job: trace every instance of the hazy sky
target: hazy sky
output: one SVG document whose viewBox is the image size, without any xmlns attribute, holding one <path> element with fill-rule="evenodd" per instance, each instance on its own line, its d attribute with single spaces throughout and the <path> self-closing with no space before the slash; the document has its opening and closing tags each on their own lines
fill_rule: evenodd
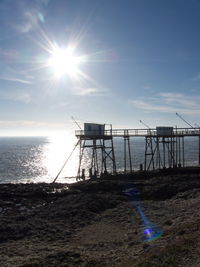
<svg viewBox="0 0 200 267">
<path fill-rule="evenodd" d="M 111 123 L 115 127 L 141 128 L 140 120 L 153 127 L 167 125 L 187 126 L 175 115 L 176 111 L 192 124 L 199 123 L 200 107 L 200 13 L 200 0 L 1 0 L 0 5 L 0 130 L 0 135 L 41 135 L 61 130 L 75 129 L 76 125 L 71 120 L 72 115 L 81 123 L 86 122 Z M 74 77 L 65 73 L 62 77 L 56 78 L 54 68 L 48 65 L 49 59 L 52 55 L 52 47 L 64 49 L 70 46 L 75 47 L 74 54 L 78 57 L 83 57 L 84 61 L 78 67 L 79 73 Z"/>
</svg>

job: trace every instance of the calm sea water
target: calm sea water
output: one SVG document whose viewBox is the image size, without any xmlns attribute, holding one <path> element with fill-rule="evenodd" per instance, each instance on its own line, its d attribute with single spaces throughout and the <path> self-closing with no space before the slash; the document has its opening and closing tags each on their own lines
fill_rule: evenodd
<svg viewBox="0 0 200 267">
<path fill-rule="evenodd" d="M 50 182 L 54 179 L 74 147 L 77 141 L 73 136 L 66 135 L 61 137 L 0 137 L 0 183 L 30 182 Z M 185 138 L 185 157 L 186 165 L 190 166 L 194 166 L 198 164 L 198 138 Z M 136 138 L 131 141 L 132 160 L 134 169 L 139 169 L 139 165 L 144 162 L 144 151 L 145 147 L 144 138 Z M 77 175 L 78 163 L 78 150 L 77 148 L 59 177 L 58 182 L 72 182 L 76 180 L 72 178 L 64 178 L 67 177 L 74 177 Z M 119 171 L 123 169 L 124 164 L 123 151 L 123 139 L 116 139 L 114 143 L 117 168 Z M 89 155 L 83 159 L 83 167 L 87 169 L 89 168 Z"/>
</svg>

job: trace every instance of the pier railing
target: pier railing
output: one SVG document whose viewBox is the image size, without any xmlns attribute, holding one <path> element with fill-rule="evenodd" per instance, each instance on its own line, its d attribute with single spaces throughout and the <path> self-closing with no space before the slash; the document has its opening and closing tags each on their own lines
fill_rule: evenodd
<svg viewBox="0 0 200 267">
<path fill-rule="evenodd" d="M 139 164 L 139 169 L 144 171 L 159 169 L 185 167 L 185 137 L 196 137 L 198 153 L 197 161 L 200 167 L 200 127 L 195 128 L 162 127 L 139 129 L 113 129 L 111 125 L 110 129 L 102 130 L 101 126 L 99 131 L 92 127 L 86 130 L 79 130 L 75 132 L 80 148 L 79 165 L 77 178 L 84 179 L 85 175 L 89 177 L 98 177 L 109 172 L 116 174 L 118 170 L 115 158 L 114 145 L 114 138 L 121 138 L 123 140 L 121 154 L 123 158 L 123 166 L 125 174 L 129 172 L 132 173 L 134 164 L 133 152 L 136 153 L 131 145 L 130 138 L 143 137 L 144 141 L 144 162 Z M 86 170 L 84 165 L 81 165 L 83 156 L 85 152 L 85 149 L 90 150 L 90 159 L 87 158 L 90 167 L 88 171 Z"/>
<path fill-rule="evenodd" d="M 83 130 L 79 130 L 75 131 L 75 134 L 77 138 L 83 138 L 85 137 L 89 138 L 98 137 L 127 137 L 134 137 L 157 136 L 164 136 L 162 137 L 169 136 L 200 136 L 200 128 L 174 128 L 172 133 L 170 134 L 158 134 L 156 128 L 151 128 L 153 129 L 114 129 L 104 130 L 104 132 L 103 133 L 98 131 L 92 131 L 91 133 L 87 133 Z"/>
</svg>

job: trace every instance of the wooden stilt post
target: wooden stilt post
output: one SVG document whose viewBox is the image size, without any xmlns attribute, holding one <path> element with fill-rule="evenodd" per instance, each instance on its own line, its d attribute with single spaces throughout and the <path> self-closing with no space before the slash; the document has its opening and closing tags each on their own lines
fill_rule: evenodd
<svg viewBox="0 0 200 267">
<path fill-rule="evenodd" d="M 198 162 L 200 166 L 200 134 L 199 136 L 199 157 Z"/>
</svg>

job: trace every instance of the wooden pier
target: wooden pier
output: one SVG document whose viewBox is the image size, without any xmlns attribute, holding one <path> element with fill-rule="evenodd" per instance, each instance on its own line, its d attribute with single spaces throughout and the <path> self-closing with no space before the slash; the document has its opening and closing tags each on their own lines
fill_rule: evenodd
<svg viewBox="0 0 200 267">
<path fill-rule="evenodd" d="M 140 169 L 145 171 L 157 169 L 172 168 L 179 168 L 185 166 L 185 137 L 198 137 L 197 141 L 198 151 L 198 163 L 200 166 L 200 128 L 186 128 L 162 127 L 158 127 L 150 129 L 112 129 L 112 125 L 107 126 L 99 124 L 85 124 L 84 129 L 76 131 L 75 134 L 79 141 L 80 150 L 79 157 L 78 179 L 84 179 L 86 175 L 85 170 L 82 166 L 82 160 L 86 149 L 91 150 L 90 155 L 90 159 L 91 163 L 88 172 L 88 176 L 91 178 L 107 174 L 108 170 L 108 165 L 112 170 L 112 174 L 117 172 L 115 157 L 115 151 L 113 142 L 114 138 L 122 138 L 124 144 L 123 148 L 124 164 L 124 173 L 128 173 L 133 171 L 133 160 L 131 154 L 130 140 L 133 138 L 144 137 L 145 144 L 144 159 L 144 163 L 140 163 Z"/>
</svg>

